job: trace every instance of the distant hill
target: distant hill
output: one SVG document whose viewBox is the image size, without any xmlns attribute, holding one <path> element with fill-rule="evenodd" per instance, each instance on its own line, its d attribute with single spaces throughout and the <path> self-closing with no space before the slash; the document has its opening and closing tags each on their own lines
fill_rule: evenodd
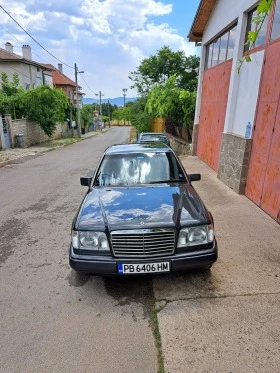
<svg viewBox="0 0 280 373">
<path fill-rule="evenodd" d="M 107 103 L 109 99 L 110 104 L 119 106 L 123 106 L 124 102 L 124 98 L 122 97 L 115 97 L 117 98 L 102 99 L 101 102 L 103 103 Z M 83 104 L 93 104 L 97 103 L 97 98 L 83 98 Z M 133 98 L 126 97 L 125 101 L 126 103 L 129 102 L 134 101 L 138 98 L 134 97 L 131 97 Z M 99 104 L 99 100 L 98 98 L 98 102 Z"/>
</svg>

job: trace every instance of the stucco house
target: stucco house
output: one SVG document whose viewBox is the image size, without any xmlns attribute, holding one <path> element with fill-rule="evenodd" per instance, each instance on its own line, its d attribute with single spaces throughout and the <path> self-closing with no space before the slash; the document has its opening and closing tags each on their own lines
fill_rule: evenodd
<svg viewBox="0 0 280 373">
<path fill-rule="evenodd" d="M 193 152 L 217 172 L 218 178 L 235 191 L 245 195 L 280 223 L 280 62 L 280 0 L 273 0 L 273 8 L 263 25 L 254 49 L 250 50 L 245 46 L 246 36 L 249 30 L 253 30 L 255 26 L 251 21 L 255 14 L 258 1 L 254 0 L 236 0 L 232 2 L 225 0 L 201 0 L 188 36 L 189 40 L 201 46 L 201 57 L 200 70 L 193 137 Z M 250 54 L 252 62 L 243 64 L 239 73 L 240 60 L 245 54 Z"/>
<path fill-rule="evenodd" d="M 20 85 L 25 89 L 36 87 L 42 84 L 46 84 L 52 87 L 53 85 L 52 73 L 50 69 L 43 65 L 32 60 L 32 56 L 31 49 L 29 45 L 22 45 L 22 56 L 14 53 L 12 44 L 6 41 L 5 45 L 5 49 L 0 48 L 0 72 L 6 72 L 10 80 L 11 80 L 14 73 L 18 74 L 20 81 Z M 1 76 L 0 79 L 1 82 Z"/>
</svg>

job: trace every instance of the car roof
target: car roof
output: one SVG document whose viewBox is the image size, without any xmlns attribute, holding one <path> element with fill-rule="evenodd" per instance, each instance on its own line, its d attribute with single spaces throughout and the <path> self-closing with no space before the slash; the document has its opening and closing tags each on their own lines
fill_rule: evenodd
<svg viewBox="0 0 280 373">
<path fill-rule="evenodd" d="M 143 132 L 142 131 L 141 136 L 144 135 L 157 135 L 155 136 L 159 135 L 162 135 L 167 136 L 167 134 L 166 133 L 152 132 Z"/>
<path fill-rule="evenodd" d="M 158 143 L 153 142 L 149 143 L 145 143 L 123 144 L 118 145 L 114 145 L 108 148 L 105 152 L 105 154 L 136 153 L 157 152 L 172 152 L 172 150 L 166 144 L 158 142 Z"/>
</svg>

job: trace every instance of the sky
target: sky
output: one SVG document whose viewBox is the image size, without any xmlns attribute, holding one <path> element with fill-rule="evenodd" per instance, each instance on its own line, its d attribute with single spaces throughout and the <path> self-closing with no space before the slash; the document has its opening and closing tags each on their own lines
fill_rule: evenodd
<svg viewBox="0 0 280 373">
<path fill-rule="evenodd" d="M 76 63 L 79 70 L 85 72 L 78 75 L 78 82 L 82 87 L 85 97 L 94 97 L 100 90 L 106 99 L 123 96 L 122 88 L 128 88 L 127 97 L 135 97 L 136 93 L 131 87 L 132 83 L 128 77 L 130 71 L 135 71 L 143 59 L 155 54 L 166 44 L 174 51 L 183 50 L 186 55 L 200 54 L 200 50 L 192 43 L 188 42 L 187 36 L 197 10 L 200 0 L 50 0 L 5 0 L 0 3 L 4 9 L 37 41 L 48 51 L 63 62 L 63 73 L 74 81 L 74 64 Z M 32 53 L 32 59 L 37 62 L 54 64 L 55 68 L 60 62 L 51 56 L 33 40 L 0 8 L 1 23 L 0 28 L 0 47 L 4 48 L 7 41 L 13 44 L 15 53 L 22 55 L 21 47 L 25 44 L 30 45 Z"/>
</svg>

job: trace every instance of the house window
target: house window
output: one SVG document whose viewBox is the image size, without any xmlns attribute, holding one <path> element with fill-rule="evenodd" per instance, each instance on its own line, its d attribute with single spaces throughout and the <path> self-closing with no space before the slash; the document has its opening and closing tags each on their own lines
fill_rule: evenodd
<svg viewBox="0 0 280 373">
<path fill-rule="evenodd" d="M 271 40 L 274 40 L 280 37 L 280 0 L 277 0 L 276 3 L 275 7 L 275 11 L 273 23 L 271 36 Z"/>
<path fill-rule="evenodd" d="M 226 61 L 227 57 L 227 51 L 229 36 L 229 32 L 223 34 L 220 39 L 220 46 L 219 59 L 219 63 L 222 63 Z"/>
<path fill-rule="evenodd" d="M 230 30 L 229 31 L 229 38 L 227 50 L 227 60 L 232 59 L 233 57 L 233 53 L 235 44 L 235 40 L 236 36 L 237 25 L 236 25 Z"/>
<path fill-rule="evenodd" d="M 236 29 L 237 25 L 235 25 L 229 29 L 218 37 L 212 42 L 206 46 L 206 62 L 205 69 L 215 66 L 228 60 L 233 58 L 233 52 L 235 41 Z"/>
<path fill-rule="evenodd" d="M 212 64 L 210 65 L 214 66 L 218 64 L 219 62 L 219 55 L 220 41 L 220 37 L 216 39 L 213 43 L 213 47 L 212 60 Z"/>
<path fill-rule="evenodd" d="M 207 45 L 206 52 L 206 63 L 205 67 L 206 69 L 210 67 L 211 67 L 212 55 L 213 48 L 213 44 L 211 43 L 208 47 Z"/>
<path fill-rule="evenodd" d="M 266 38 L 266 34 L 268 19 L 268 17 L 266 17 L 262 25 L 255 43 L 253 47 L 252 43 L 245 44 L 244 49 L 244 51 L 247 51 L 253 48 L 256 48 L 265 44 Z M 253 31 L 254 32 L 256 31 L 258 26 L 254 23 L 252 23 L 252 21 L 257 15 L 257 10 L 255 7 L 255 9 L 249 12 L 248 15 L 247 27 L 246 32 L 246 36 L 247 36 L 249 31 Z"/>
<path fill-rule="evenodd" d="M 25 90 L 29 90 L 30 88 L 30 84 L 27 84 L 26 82 L 25 86 Z"/>
</svg>

